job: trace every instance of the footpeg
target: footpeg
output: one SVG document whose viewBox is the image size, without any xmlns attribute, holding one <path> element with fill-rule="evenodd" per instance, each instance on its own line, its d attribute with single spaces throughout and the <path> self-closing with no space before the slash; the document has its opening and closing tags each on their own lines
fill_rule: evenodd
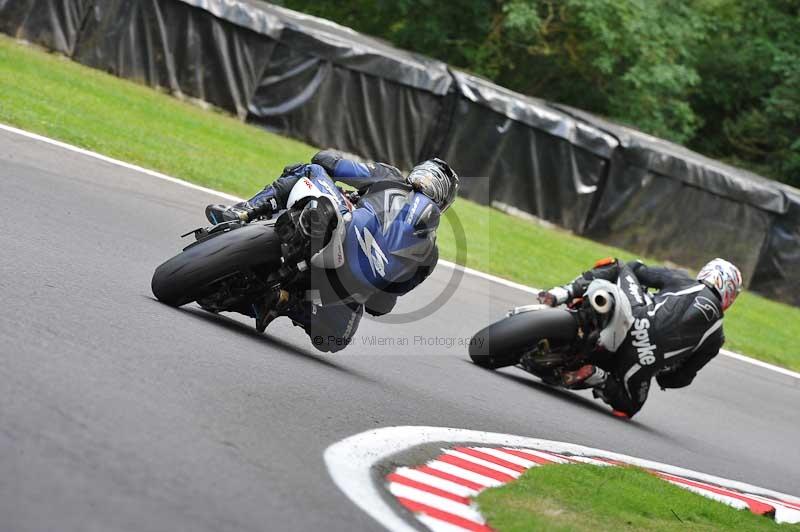
<svg viewBox="0 0 800 532">
<path fill-rule="evenodd" d="M 281 288 L 278 292 L 273 292 L 273 297 L 263 305 L 261 312 L 256 312 L 256 329 L 259 333 L 263 333 L 271 322 L 280 315 L 280 312 L 286 308 L 290 298 L 289 292 Z"/>
</svg>

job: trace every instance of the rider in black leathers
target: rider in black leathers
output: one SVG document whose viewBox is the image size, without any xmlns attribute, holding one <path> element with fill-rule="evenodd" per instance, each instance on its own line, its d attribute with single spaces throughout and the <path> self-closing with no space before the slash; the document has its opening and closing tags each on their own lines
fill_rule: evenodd
<svg viewBox="0 0 800 532">
<path fill-rule="evenodd" d="M 654 376 L 662 389 L 687 387 L 701 368 L 717 355 L 724 342 L 722 325 L 723 313 L 732 303 L 741 288 L 741 275 L 735 265 L 717 258 L 702 269 L 697 279 L 692 279 L 684 271 L 662 267 L 649 267 L 638 261 L 626 264 L 619 260 L 607 259 L 569 284 L 539 294 L 540 302 L 554 306 L 584 295 L 592 280 L 601 279 L 615 283 L 630 302 L 632 317 L 627 336 L 612 354 L 599 345 L 595 364 L 586 365 L 575 371 L 562 373 L 563 384 L 570 388 L 593 388 L 594 395 L 609 403 L 619 417 L 631 417 L 641 409 L 648 396 L 651 380 Z M 657 289 L 655 293 L 648 293 L 647 288 Z"/>
</svg>

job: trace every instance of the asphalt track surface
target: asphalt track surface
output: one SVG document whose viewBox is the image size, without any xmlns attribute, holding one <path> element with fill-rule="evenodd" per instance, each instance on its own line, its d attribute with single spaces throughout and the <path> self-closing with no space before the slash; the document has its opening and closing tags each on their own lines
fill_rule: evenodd
<svg viewBox="0 0 800 532">
<path fill-rule="evenodd" d="M 325 469 L 322 454 L 327 446 L 350 435 L 380 426 L 405 425 L 448 426 L 515 434 L 581 444 L 672 464 L 800 496 L 800 381 L 726 357 L 718 357 L 688 390 L 661 392 L 655 388 L 645 409 L 630 423 L 611 418 L 606 407 L 584 395 L 551 390 L 514 368 L 488 373 L 468 363 L 465 346 L 423 346 L 437 337 L 467 337 L 511 306 L 528 303 L 531 295 L 472 276 L 465 276 L 456 293 L 440 311 L 413 324 L 390 325 L 365 318 L 353 346 L 336 355 L 319 355 L 301 331 L 282 319 L 258 336 L 249 320 L 207 314 L 193 306 L 175 310 L 154 300 L 149 288 L 153 268 L 182 247 L 178 235 L 204 223 L 203 206 L 219 198 L 3 131 L 0 135 L 0 419 L 0 530 L 45 530 L 371 530 L 379 527 L 336 489 Z M 453 271 L 441 266 L 420 288 L 402 300 L 401 309 L 414 310 L 440 292 Z M 370 345 L 374 338 L 397 344 L 406 338 L 410 345 Z"/>
</svg>

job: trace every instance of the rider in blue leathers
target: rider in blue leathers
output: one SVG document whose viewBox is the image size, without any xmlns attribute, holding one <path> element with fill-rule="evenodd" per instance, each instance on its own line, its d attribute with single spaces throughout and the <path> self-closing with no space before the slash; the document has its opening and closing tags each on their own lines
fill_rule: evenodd
<svg viewBox="0 0 800 532">
<path fill-rule="evenodd" d="M 436 232 L 441 214 L 455 201 L 459 178 L 445 161 L 433 159 L 420 163 L 406 176 L 393 166 L 381 163 L 363 163 L 341 157 L 337 152 L 327 150 L 316 153 L 310 164 L 298 164 L 286 167 L 281 177 L 249 200 L 232 206 L 208 205 L 206 215 L 213 224 L 236 219 L 247 221 L 285 209 L 292 189 L 305 178 L 321 191 L 337 200 L 335 206 L 347 226 L 343 246 L 344 261 L 340 268 L 321 270 L 312 276 L 310 297 L 286 310 L 285 314 L 305 329 L 317 349 L 327 352 L 339 351 L 351 343 L 364 310 L 373 315 L 382 315 L 391 311 L 398 297 L 412 290 L 430 274 L 437 262 Z M 254 308 L 252 314 L 261 332 L 270 321 L 266 318 L 275 301 L 265 301 L 261 308 Z M 360 195 L 354 206 L 336 186 L 334 180 L 356 188 Z"/>
</svg>

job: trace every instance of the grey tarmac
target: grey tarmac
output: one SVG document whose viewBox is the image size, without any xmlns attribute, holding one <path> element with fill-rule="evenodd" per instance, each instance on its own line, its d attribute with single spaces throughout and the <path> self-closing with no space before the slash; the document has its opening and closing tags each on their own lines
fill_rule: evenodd
<svg viewBox="0 0 800 532">
<path fill-rule="evenodd" d="M 514 368 L 491 373 L 469 364 L 465 339 L 513 306 L 532 302 L 530 294 L 466 274 L 452 298 L 437 312 L 408 324 L 389 324 L 380 319 L 365 319 L 352 346 L 334 356 L 317 353 L 303 332 L 284 319 L 273 323 L 263 336 L 256 333 L 250 319 L 209 314 L 192 305 L 177 310 L 154 301 L 149 286 L 153 268 L 182 248 L 178 235 L 204 224 L 203 206 L 220 198 L 3 131 L 0 135 L 0 354 L 0 531 L 373 530 L 379 527 L 337 490 L 325 470 L 322 454 L 327 446 L 348 436 L 377 427 L 399 425 L 450 426 L 570 442 L 647 458 L 800 496 L 800 380 L 725 357 L 717 357 L 688 390 L 662 392 L 654 388 L 646 408 L 630 423 L 613 418 L 606 407 L 586 395 L 551 389 Z M 401 300 L 400 311 L 413 312 L 441 293 L 454 270 L 440 266 L 421 287 Z"/>
</svg>

